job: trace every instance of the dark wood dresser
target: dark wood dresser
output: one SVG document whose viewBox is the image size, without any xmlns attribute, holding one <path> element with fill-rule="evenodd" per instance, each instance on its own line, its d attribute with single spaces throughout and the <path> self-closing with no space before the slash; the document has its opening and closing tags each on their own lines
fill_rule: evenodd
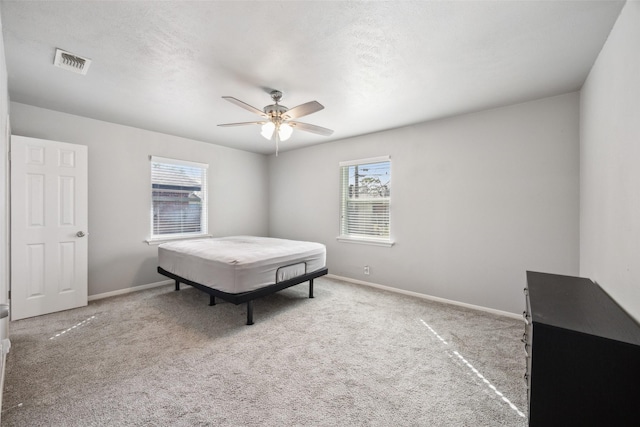
<svg viewBox="0 0 640 427">
<path fill-rule="evenodd" d="M 595 283 L 588 279 L 535 272 L 527 272 L 526 307 L 524 314 L 526 325 L 523 340 L 527 357 L 527 371 L 524 377 L 528 385 L 529 425 L 534 427 L 573 426 L 640 426 L 640 325 Z"/>
</svg>

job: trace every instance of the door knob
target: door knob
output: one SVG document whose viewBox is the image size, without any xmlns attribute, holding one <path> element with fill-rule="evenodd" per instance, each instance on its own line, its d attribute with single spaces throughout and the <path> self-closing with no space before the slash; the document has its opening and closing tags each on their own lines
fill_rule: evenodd
<svg viewBox="0 0 640 427">
<path fill-rule="evenodd" d="M 76 234 L 77 237 L 81 237 L 80 238 L 85 236 L 85 233 L 82 231 L 78 231 Z"/>
</svg>

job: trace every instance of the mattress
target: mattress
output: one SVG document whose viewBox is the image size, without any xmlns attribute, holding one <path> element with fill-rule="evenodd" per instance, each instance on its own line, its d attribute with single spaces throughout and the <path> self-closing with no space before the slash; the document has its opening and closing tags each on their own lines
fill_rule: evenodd
<svg viewBox="0 0 640 427">
<path fill-rule="evenodd" d="M 326 263 L 326 247 L 321 243 L 250 236 L 227 237 L 171 242 L 161 244 L 158 249 L 159 266 L 169 272 L 197 283 L 225 292 L 235 294 L 250 291 L 324 268 Z"/>
</svg>

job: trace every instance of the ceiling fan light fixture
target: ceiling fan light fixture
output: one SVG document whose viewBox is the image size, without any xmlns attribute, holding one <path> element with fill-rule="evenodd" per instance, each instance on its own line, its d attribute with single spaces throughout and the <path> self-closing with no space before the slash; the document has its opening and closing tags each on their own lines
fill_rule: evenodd
<svg viewBox="0 0 640 427">
<path fill-rule="evenodd" d="M 275 127 L 275 125 L 273 122 L 269 121 L 263 125 L 261 131 L 261 135 L 265 138 L 269 140 L 272 138 Z"/>
<path fill-rule="evenodd" d="M 282 123 L 279 128 L 279 133 L 280 139 L 281 141 L 285 141 L 290 138 L 291 135 L 293 130 L 292 126 L 286 123 Z"/>
<path fill-rule="evenodd" d="M 291 136 L 293 129 L 289 124 L 285 123 L 280 123 L 278 130 L 278 134 L 280 141 L 284 141 L 288 140 Z M 276 126 L 272 121 L 270 121 L 262 125 L 261 131 L 261 135 L 266 139 L 271 140 Z"/>
</svg>

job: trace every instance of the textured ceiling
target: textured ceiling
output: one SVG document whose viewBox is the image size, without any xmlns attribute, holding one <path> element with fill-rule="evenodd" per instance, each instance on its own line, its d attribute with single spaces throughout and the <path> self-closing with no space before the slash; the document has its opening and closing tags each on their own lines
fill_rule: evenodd
<svg viewBox="0 0 640 427">
<path fill-rule="evenodd" d="M 233 2 L 209 1 L 190 2 L 4 1 L 0 3 L 11 100 L 59 111 L 261 153 L 274 153 L 274 145 L 260 136 L 258 126 L 223 128 L 218 123 L 251 121 L 258 117 L 220 98 L 230 95 L 258 108 L 272 103 L 268 92 L 274 88 L 284 92 L 282 103 L 290 108 L 315 99 L 326 108 L 300 120 L 336 130 L 330 138 L 295 130 L 291 139 L 281 144 L 281 151 L 468 112 L 579 90 L 621 10 L 624 1 L 457 1 L 333 2 L 318 1 L 282 2 L 253 1 Z M 56 47 L 93 60 L 86 77 L 52 66 Z"/>
</svg>

